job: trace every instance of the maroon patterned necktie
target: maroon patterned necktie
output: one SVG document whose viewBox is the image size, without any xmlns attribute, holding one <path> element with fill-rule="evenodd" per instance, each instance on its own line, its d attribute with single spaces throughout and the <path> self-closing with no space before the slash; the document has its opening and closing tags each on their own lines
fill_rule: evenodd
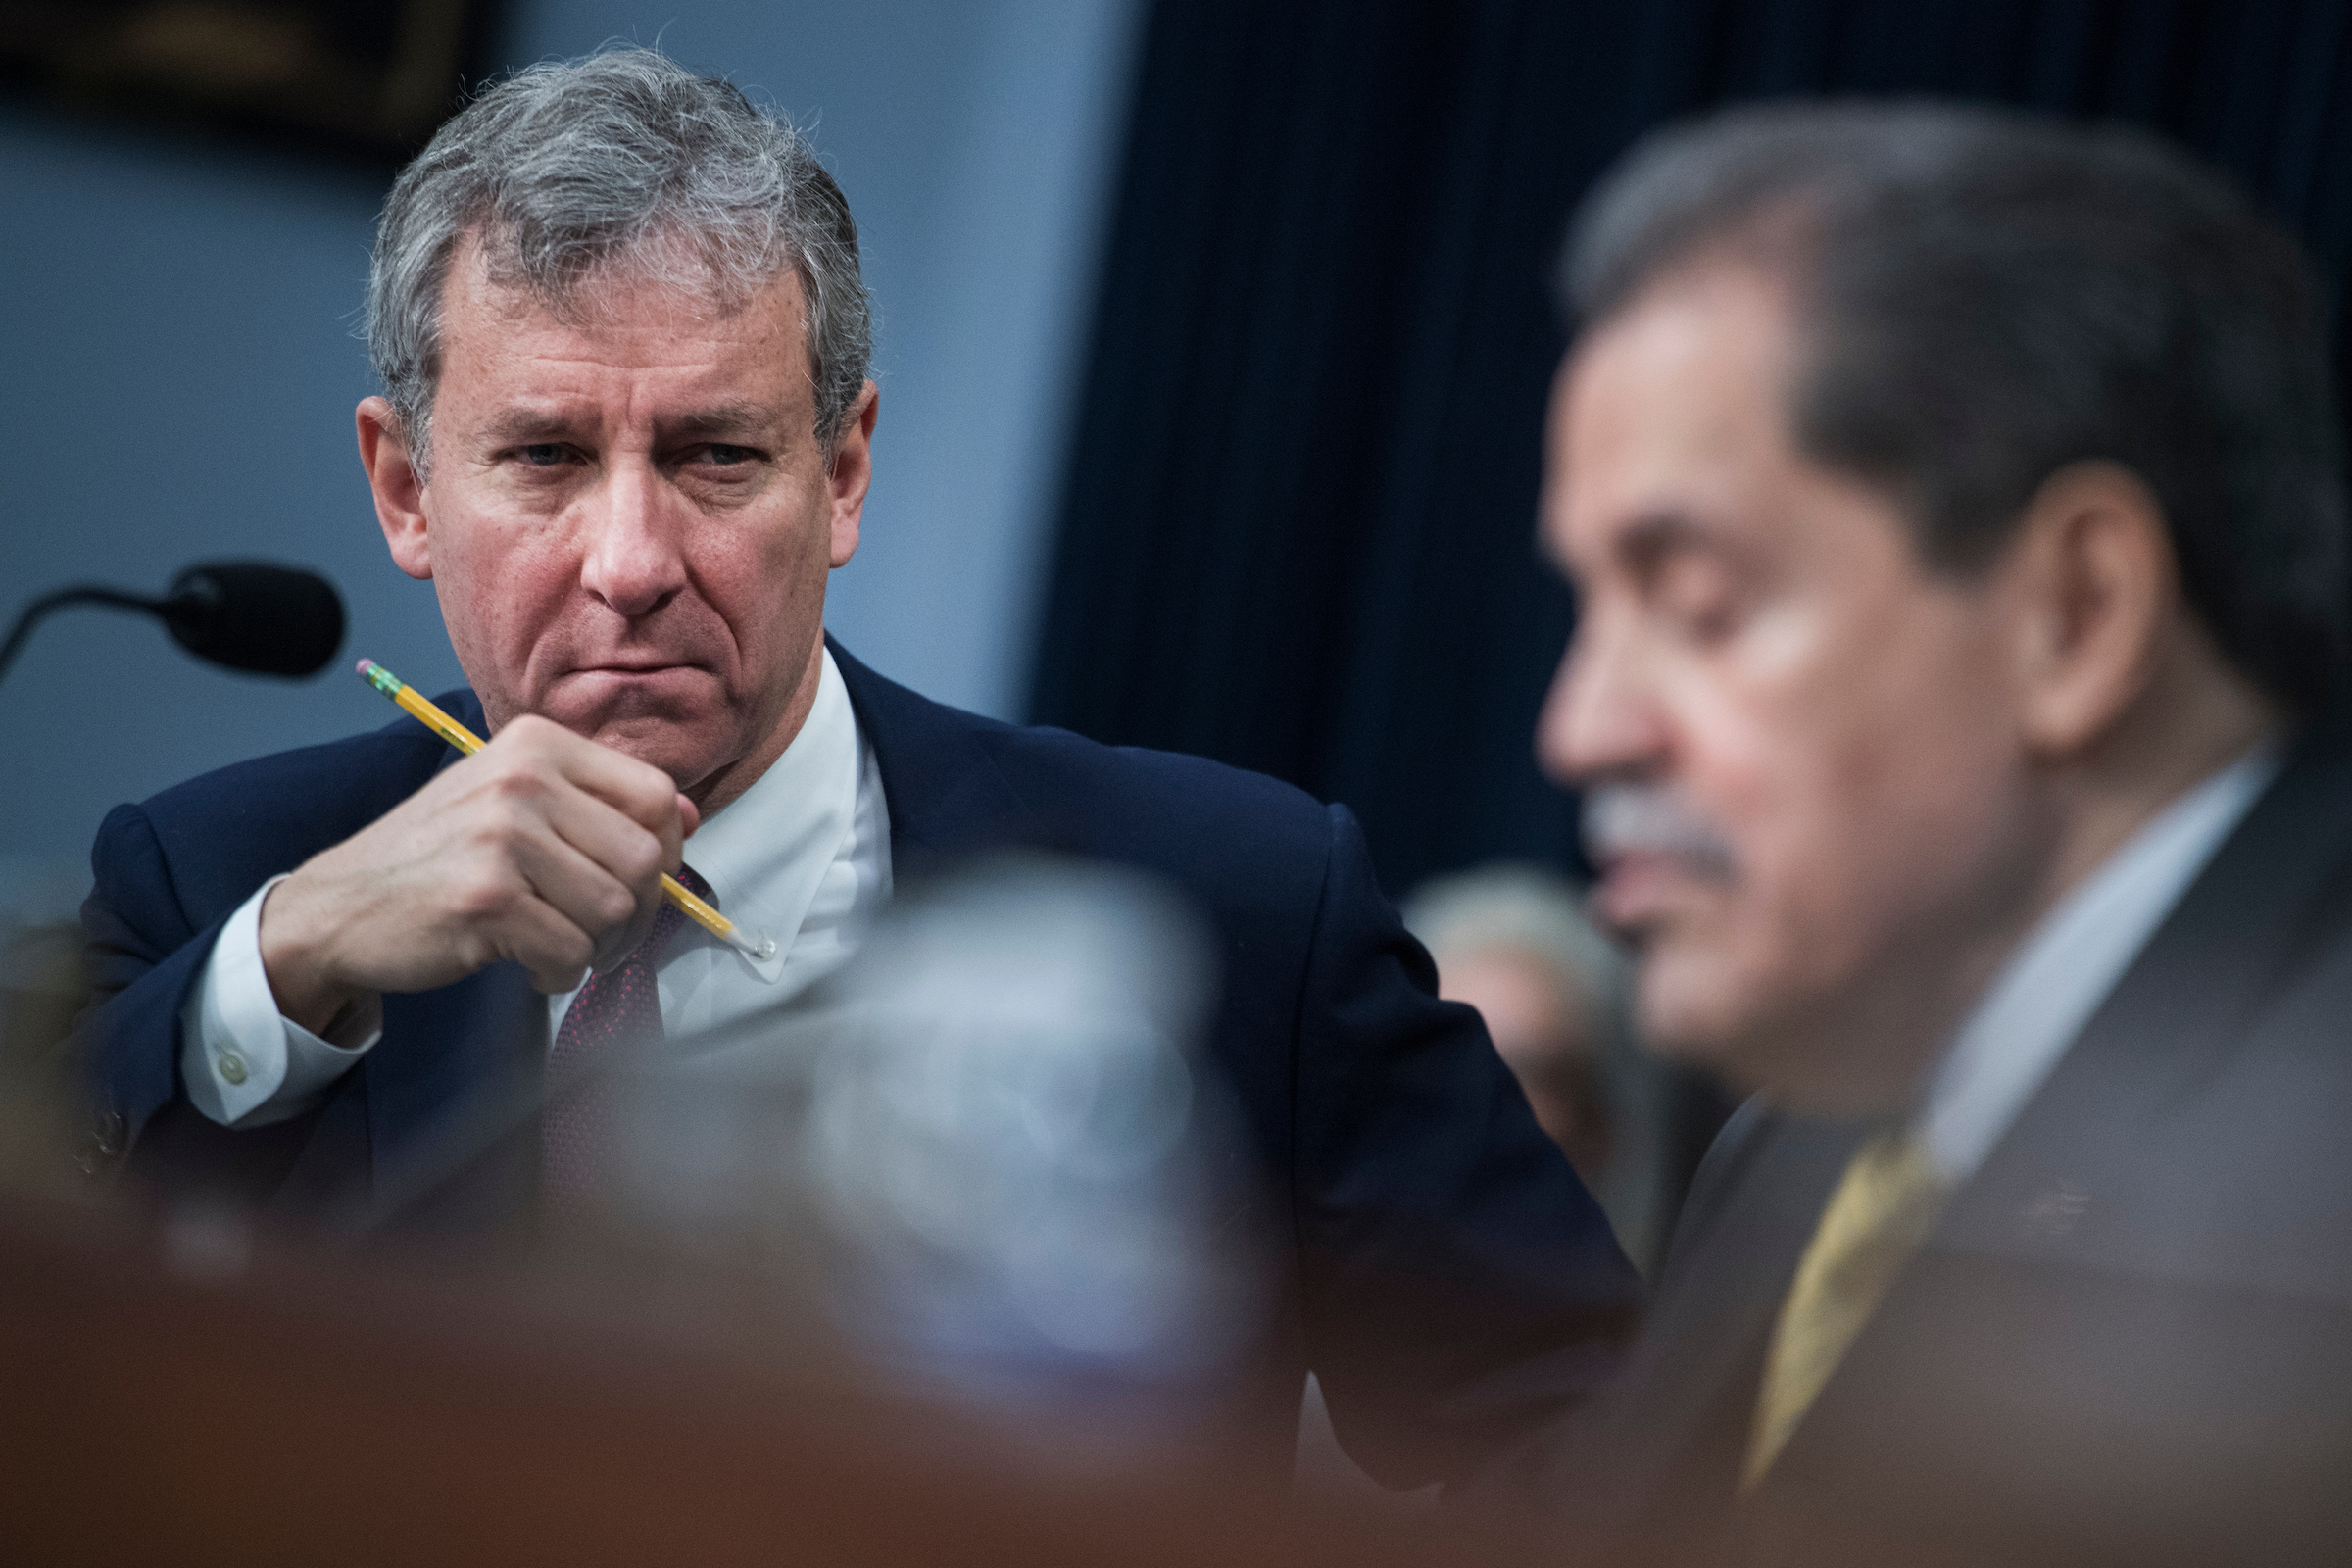
<svg viewBox="0 0 2352 1568">
<path fill-rule="evenodd" d="M 657 1052 L 665 1041 L 656 977 L 657 962 L 686 921 L 681 909 L 664 898 L 647 937 L 618 966 L 588 978 L 565 1012 L 547 1059 L 549 1094 L 542 1120 L 542 1189 L 549 1205 L 559 1212 L 575 1214 L 592 1205 L 604 1190 L 618 1107 L 615 1084 L 610 1070 L 632 1054 Z M 690 867 L 682 867 L 676 878 L 700 898 L 711 900 L 710 885 Z"/>
</svg>

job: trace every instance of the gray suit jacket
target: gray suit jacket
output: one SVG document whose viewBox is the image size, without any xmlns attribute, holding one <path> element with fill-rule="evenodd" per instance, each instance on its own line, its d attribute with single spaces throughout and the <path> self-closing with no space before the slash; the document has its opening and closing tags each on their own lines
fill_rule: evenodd
<svg viewBox="0 0 2352 1568">
<path fill-rule="evenodd" d="M 2197 879 L 1890 1289 L 1763 1484 L 1744 1501 L 1735 1495 L 1770 1327 L 1821 1210 L 1861 1133 L 1855 1127 L 1742 1111 L 1710 1153 L 1681 1224 L 1652 1318 L 1622 1378 L 1599 1403 L 1519 1458 L 1512 1477 L 1602 1559 L 1810 1563 L 2343 1562 L 2352 1559 L 2352 730 L 2339 719 L 2314 733 Z"/>
</svg>

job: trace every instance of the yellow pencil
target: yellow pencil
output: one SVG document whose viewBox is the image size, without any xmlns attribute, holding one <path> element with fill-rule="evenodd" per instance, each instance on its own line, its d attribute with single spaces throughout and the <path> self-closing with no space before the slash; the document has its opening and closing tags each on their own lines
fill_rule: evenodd
<svg viewBox="0 0 2352 1568">
<path fill-rule="evenodd" d="M 428 700 L 370 660 L 362 659 L 357 669 L 370 684 L 463 754 L 471 755 L 486 744 Z M 684 913 L 712 934 L 759 962 L 774 957 L 776 944 L 763 934 L 756 939 L 743 934 L 732 921 L 664 872 L 660 881 L 664 896 Z"/>
</svg>

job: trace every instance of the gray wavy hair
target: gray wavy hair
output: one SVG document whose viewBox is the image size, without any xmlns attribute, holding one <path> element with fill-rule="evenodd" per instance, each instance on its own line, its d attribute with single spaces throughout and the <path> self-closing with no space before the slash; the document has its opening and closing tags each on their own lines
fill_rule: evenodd
<svg viewBox="0 0 2352 1568">
<path fill-rule="evenodd" d="M 396 180 L 379 220 L 365 321 L 369 353 L 421 478 L 429 471 L 431 412 L 441 366 L 442 298 L 451 261 L 465 235 L 474 234 L 494 281 L 528 291 L 551 310 L 564 311 L 582 282 L 618 263 L 653 280 L 739 300 L 794 267 L 802 286 L 817 439 L 829 453 L 862 391 L 871 355 L 870 307 L 860 274 L 855 223 L 845 198 L 803 135 L 726 82 L 700 77 L 651 49 L 617 45 L 576 61 L 535 65 L 495 85 L 445 124 Z"/>
</svg>

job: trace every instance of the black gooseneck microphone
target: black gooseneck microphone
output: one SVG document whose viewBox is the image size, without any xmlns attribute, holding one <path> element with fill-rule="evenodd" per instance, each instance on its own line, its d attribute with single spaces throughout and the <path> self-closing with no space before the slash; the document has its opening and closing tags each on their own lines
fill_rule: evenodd
<svg viewBox="0 0 2352 1568">
<path fill-rule="evenodd" d="M 334 658 L 345 633 L 345 613 L 340 598 L 330 581 L 310 571 L 257 562 L 218 562 L 193 564 L 176 575 L 164 597 L 156 598 L 99 585 L 73 585 L 45 594 L 24 609 L 0 647 L 0 678 L 7 671 L 38 621 L 54 611 L 71 605 L 89 604 L 155 614 L 181 647 L 202 659 L 233 669 L 289 677 L 313 675 Z"/>
</svg>

